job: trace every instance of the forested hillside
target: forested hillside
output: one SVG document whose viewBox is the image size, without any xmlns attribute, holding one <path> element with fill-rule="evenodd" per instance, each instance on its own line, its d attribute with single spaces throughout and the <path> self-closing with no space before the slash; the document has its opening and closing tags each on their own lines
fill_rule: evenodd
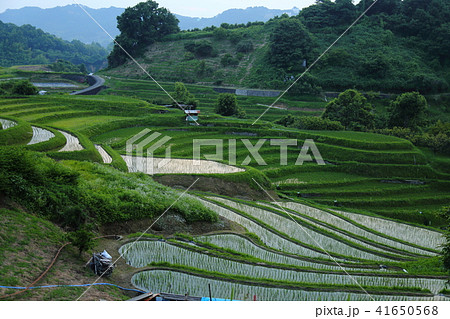
<svg viewBox="0 0 450 319">
<path fill-rule="evenodd" d="M 296 16 L 283 15 L 264 23 L 252 23 L 238 25 L 224 24 L 219 28 L 209 27 L 201 31 L 173 32 L 155 43 L 147 42 L 143 37 L 137 44 L 148 46 L 146 52 L 139 51 L 134 54 L 140 57 L 139 61 L 158 79 L 182 81 L 192 83 L 226 84 L 261 88 L 284 89 L 316 59 L 322 54 L 373 1 L 362 1 L 355 6 L 351 0 L 320 0 L 316 4 L 304 9 Z M 450 8 L 448 1 L 438 0 L 427 1 L 409 0 L 379 0 L 371 9 L 314 67 L 308 75 L 291 91 L 302 93 L 309 92 L 314 93 L 320 90 L 343 90 L 351 88 L 395 93 L 416 90 L 422 93 L 434 93 L 447 92 L 449 88 Z M 146 76 L 132 63 L 128 63 L 110 72 L 114 73 L 140 77 Z M 118 39 L 126 46 L 134 41 L 123 31 Z M 113 55 L 110 66 L 116 66 L 124 62 Z"/>
<path fill-rule="evenodd" d="M 105 47 L 109 45 L 112 41 L 77 5 L 60 6 L 46 9 L 35 7 L 26 7 L 19 9 L 9 9 L 0 14 L 0 20 L 6 23 L 13 23 L 20 26 L 25 24 L 29 24 L 69 41 L 76 39 L 86 43 L 97 42 L 101 44 Z M 295 8 L 288 10 L 270 9 L 263 7 L 252 7 L 244 9 L 233 9 L 227 10 L 211 18 L 202 18 L 186 16 L 174 14 L 180 22 L 179 26 L 181 30 L 185 30 L 208 27 L 212 25 L 219 26 L 223 23 L 244 23 L 258 21 L 266 21 L 278 15 L 285 13 L 292 15 L 298 14 L 299 9 Z M 116 17 L 122 14 L 125 9 L 114 7 L 95 9 L 84 6 L 84 9 L 95 19 L 113 36 L 117 36 L 119 33 Z"/>
<path fill-rule="evenodd" d="M 63 59 L 77 65 L 84 64 L 89 68 L 98 69 L 104 65 L 107 54 L 107 50 L 102 47 L 98 44 L 87 45 L 77 40 L 68 42 L 34 27 L 30 25 L 26 25 L 19 27 L 13 24 L 8 23 L 6 24 L 0 21 L 0 66 L 43 64 L 53 63 L 59 59 Z"/>
</svg>

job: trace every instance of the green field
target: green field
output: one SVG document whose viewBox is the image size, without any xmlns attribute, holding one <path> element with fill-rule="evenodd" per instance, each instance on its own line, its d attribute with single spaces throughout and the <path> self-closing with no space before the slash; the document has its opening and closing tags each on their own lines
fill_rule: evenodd
<svg viewBox="0 0 450 319">
<path fill-rule="evenodd" d="M 26 148 L 40 151 L 57 160 L 63 160 L 60 165 L 79 174 L 83 190 L 94 194 L 80 199 L 92 205 L 90 212 L 100 224 L 143 218 L 149 212 L 161 212 L 175 194 L 165 188 L 159 189 L 148 176 L 124 173 L 79 161 L 103 162 L 94 144 L 102 145 L 113 159 L 112 167 L 127 170 L 125 162 L 120 155 L 126 155 L 126 141 L 148 128 L 172 139 L 155 151 L 155 157 L 163 157 L 170 144 L 173 158 L 192 159 L 194 139 L 213 139 L 223 141 L 224 157 L 215 160 L 247 169 L 245 173 L 198 175 L 218 179 L 225 183 L 246 183 L 253 192 L 264 194 L 252 177 L 283 202 L 282 207 L 266 202 L 253 202 L 201 192 L 192 193 L 208 210 L 245 228 L 245 233 L 232 233 L 188 238 L 196 244 L 186 245 L 180 238 L 171 240 L 163 246 L 152 246 L 153 241 L 129 252 L 126 257 L 130 264 L 128 271 L 135 274 L 132 281 L 135 287 L 145 289 L 152 284 L 162 291 L 169 289 L 166 271 L 171 271 L 173 276 L 188 276 L 192 291 L 203 294 L 200 288 L 205 278 L 214 278 L 218 288 L 217 296 L 229 299 L 230 289 L 236 291 L 235 298 L 244 299 L 249 286 L 259 287 L 261 296 L 269 300 L 283 300 L 286 296 L 303 300 L 366 300 L 357 288 L 323 250 L 327 251 L 372 294 L 381 300 L 430 300 L 443 289 L 444 273 L 436 257 L 443 239 L 440 229 L 445 223 L 436 213 L 450 201 L 448 166 L 449 158 L 415 146 L 404 139 L 372 133 L 340 131 L 310 131 L 283 128 L 271 122 L 287 114 L 318 115 L 324 103 L 307 96 L 302 101 L 284 100 L 295 109 L 272 110 L 254 127 L 251 122 L 265 109 L 254 105 L 272 103 L 268 98 L 237 98 L 248 114 L 248 119 L 225 118 L 214 114 L 214 104 L 217 94 L 207 87 L 187 86 L 200 101 L 200 126 L 186 125 L 182 110 L 151 104 L 163 102 L 161 93 L 149 81 L 112 79 L 107 84 L 111 87 L 97 96 L 52 95 L 40 97 L 0 98 L 0 118 L 17 122 L 16 126 L 0 131 L 1 145 L 27 145 L 33 135 L 32 126 L 57 133 L 49 140 Z M 303 165 L 296 165 L 303 144 L 308 138 L 314 141 L 326 165 L 306 161 Z M 63 146 L 64 136 L 58 131 L 71 134 L 84 148 L 80 151 L 56 152 Z M 281 139 L 296 140 L 297 146 L 287 146 L 287 163 L 280 163 L 280 146 L 271 145 L 271 141 Z M 255 145 L 261 140 L 266 140 L 258 151 L 266 165 L 260 165 L 247 150 L 248 144 Z M 198 205 L 194 210 L 180 203 L 174 207 L 187 219 L 197 220 L 206 216 L 191 216 L 188 212 L 201 210 Z M 56 290 L 42 298 L 67 299 L 67 290 Z M 213 145 L 202 147 L 202 156 L 216 153 Z M 230 162 L 229 152 L 235 140 L 236 162 Z M 298 111 L 295 107 L 316 108 L 317 112 Z M 389 266 L 389 272 L 379 272 L 380 262 Z M 415 232 L 428 239 L 418 243 L 414 236 Z M 157 143 L 158 139 L 150 142 L 143 148 L 144 152 Z M 181 285 L 173 288 L 180 292 L 188 287 Z M 300 224 L 311 236 L 299 231 Z M 139 143 L 149 136 L 145 135 L 134 142 Z M 407 276 L 402 275 L 405 268 L 410 272 Z M 168 91 L 174 85 L 166 82 Z M 432 279 L 424 277 L 431 274 L 437 277 Z M 285 215 L 289 211 L 294 221 Z"/>
<path fill-rule="evenodd" d="M 94 97 L 79 97 L 55 96 L 0 100 L 2 115 L 83 135 L 95 143 L 112 146 L 115 151 L 124 156 L 126 141 L 147 127 L 171 138 L 172 157 L 192 159 L 192 144 L 194 139 L 223 139 L 224 155 L 223 162 L 228 163 L 229 140 L 236 140 L 236 164 L 243 164 L 249 153 L 242 140 L 248 140 L 253 146 L 261 139 L 268 140 L 259 152 L 267 165 L 260 166 L 252 157 L 248 165 L 265 173 L 278 191 L 288 196 L 300 197 L 323 204 L 332 205 L 336 199 L 342 207 L 361 209 L 394 217 L 398 217 L 415 222 L 424 223 L 423 218 L 418 218 L 416 212 L 421 211 L 427 216 L 432 216 L 438 208 L 448 202 L 448 183 L 439 182 L 448 179 L 448 157 L 435 155 L 424 149 L 418 149 L 409 142 L 395 137 L 369 133 L 341 131 L 301 131 L 293 129 L 281 129 L 267 121 L 276 119 L 287 114 L 299 114 L 296 110 L 270 110 L 257 126 L 251 126 L 251 120 L 264 111 L 264 107 L 255 107 L 251 105 L 272 103 L 270 98 L 245 97 L 238 98 L 250 118 L 245 120 L 223 119 L 214 113 L 214 102 L 217 95 L 210 87 L 187 85 L 188 90 L 200 100 L 201 121 L 215 125 L 197 127 L 183 125 L 183 113 L 179 110 L 155 106 L 144 101 L 154 101 L 156 96 L 164 96 L 154 83 L 142 80 L 128 80 L 115 78 L 108 80 L 109 89 Z M 307 162 L 299 167 L 295 165 L 304 139 L 313 139 L 328 165 L 320 166 Z M 270 145 L 270 140 L 282 138 L 296 139 L 299 145 L 288 148 L 287 165 L 280 165 L 280 147 Z M 301 106 L 320 109 L 324 103 L 306 96 L 304 101 L 284 100 L 286 104 L 290 103 L 296 107 Z M 405 184 L 404 180 L 420 180 L 426 184 L 422 186 Z M 214 146 L 201 147 L 204 153 L 214 153 Z M 155 156 L 165 156 L 165 147 L 156 150 Z M 173 86 L 170 82 L 162 84 L 169 92 Z M 134 98 L 120 96 L 125 91 Z M 166 114 L 157 114 L 161 110 L 168 110 Z M 433 224 L 439 221 L 435 218 L 431 218 Z M 152 142 L 143 149 L 150 147 Z"/>
</svg>

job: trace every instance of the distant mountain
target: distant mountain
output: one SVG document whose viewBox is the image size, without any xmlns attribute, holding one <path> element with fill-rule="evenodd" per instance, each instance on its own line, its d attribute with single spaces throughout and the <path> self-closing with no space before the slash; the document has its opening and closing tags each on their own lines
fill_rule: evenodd
<svg viewBox="0 0 450 319">
<path fill-rule="evenodd" d="M 295 7 L 292 9 L 287 10 L 269 9 L 265 7 L 250 7 L 246 9 L 230 9 L 212 18 L 196 18 L 183 16 L 175 14 L 180 21 L 179 27 L 183 30 L 193 29 L 197 28 L 202 29 L 211 26 L 219 26 L 223 23 L 234 24 L 239 24 L 243 23 L 261 21 L 265 22 L 277 16 L 280 16 L 285 13 L 290 16 L 298 14 L 300 10 Z"/>
<path fill-rule="evenodd" d="M 88 17 L 77 5 L 68 5 L 68 6 L 43 9 L 36 7 L 26 7 L 19 9 L 9 9 L 0 14 L 0 20 L 6 23 L 13 23 L 20 26 L 27 24 L 34 26 L 68 41 L 77 40 L 87 43 L 97 42 L 104 46 L 106 46 L 113 41 Z M 102 9 L 93 9 L 85 7 L 88 13 L 92 15 L 114 38 L 120 33 L 116 27 L 117 23 L 116 17 L 122 13 L 125 9 L 113 7 Z"/>
<path fill-rule="evenodd" d="M 19 25 L 29 24 L 69 41 L 76 39 L 86 43 L 97 42 L 106 47 L 112 40 L 76 5 L 67 5 L 67 6 L 44 9 L 36 7 L 26 7 L 19 9 L 9 9 L 0 14 L 0 20 L 6 23 L 12 23 Z M 283 14 L 294 15 L 298 14 L 300 10 L 296 8 L 285 10 L 270 9 L 263 7 L 252 7 L 245 9 L 231 9 L 211 18 L 195 18 L 175 14 L 180 21 L 180 28 L 184 30 L 207 27 L 212 25 L 219 26 L 223 23 L 236 24 L 259 21 L 267 21 L 272 18 Z M 115 7 L 99 9 L 84 8 L 114 37 L 118 35 L 119 31 L 116 27 L 117 22 L 116 17 L 123 13 L 124 9 Z"/>
</svg>

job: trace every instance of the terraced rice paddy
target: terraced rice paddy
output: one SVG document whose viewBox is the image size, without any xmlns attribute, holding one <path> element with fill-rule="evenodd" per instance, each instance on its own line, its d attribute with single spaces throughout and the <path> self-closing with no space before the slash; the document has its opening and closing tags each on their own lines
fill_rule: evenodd
<svg viewBox="0 0 450 319">
<path fill-rule="evenodd" d="M 239 300 L 254 300 L 255 295 L 257 300 L 270 301 L 300 300 L 309 301 L 325 300 L 332 301 L 353 300 L 358 301 L 379 300 L 403 301 L 414 300 L 445 300 L 445 297 L 418 297 L 396 296 L 374 295 L 369 296 L 364 294 L 344 292 L 311 291 L 263 287 L 254 285 L 248 285 L 220 280 L 216 280 L 174 271 L 160 270 L 153 270 L 140 272 L 134 275 L 132 279 L 133 285 L 146 291 L 166 291 L 170 293 L 187 294 L 193 296 L 209 296 L 208 285 L 211 285 L 213 297 L 219 298 Z"/>
<path fill-rule="evenodd" d="M 242 211 L 287 235 L 288 236 L 308 245 L 314 247 L 318 250 L 323 250 L 332 253 L 349 256 L 357 258 L 373 260 L 389 260 L 389 258 L 381 257 L 361 250 L 350 246 L 335 239 L 304 227 L 287 216 L 280 216 L 269 211 L 238 203 L 229 200 L 218 198 L 213 198 L 227 205 Z M 337 233 L 335 237 L 339 237 Z"/>
<path fill-rule="evenodd" d="M 315 284 L 354 285 L 355 281 L 365 287 L 373 286 L 376 287 L 417 287 L 427 289 L 436 294 L 445 287 L 445 280 L 439 279 L 416 278 L 408 277 L 404 278 L 400 277 L 392 277 L 372 276 L 368 275 L 362 276 L 353 274 L 349 275 L 344 273 L 339 274 L 297 271 L 273 268 L 264 266 L 252 265 L 228 260 L 224 258 L 218 258 L 184 249 L 167 243 L 156 241 L 143 241 L 141 242 L 127 244 L 121 247 L 120 251 L 131 266 L 138 268 L 144 267 L 152 262 L 166 262 L 175 265 L 187 266 L 206 271 L 222 273 L 226 275 L 231 275 L 244 276 L 259 279 L 271 279 L 276 281 Z"/>
<path fill-rule="evenodd" d="M 272 231 L 267 229 L 256 222 L 234 212 L 233 211 L 207 201 L 203 201 L 204 205 L 214 210 L 217 214 L 238 224 L 246 228 L 250 232 L 256 234 L 264 244 L 274 249 L 301 256 L 316 258 L 321 258 L 329 260 L 334 260 L 322 251 L 316 251 L 300 245 L 284 237 L 282 237 Z M 338 258 L 336 260 L 342 260 Z"/>
<path fill-rule="evenodd" d="M 238 201 L 216 197 L 210 197 L 202 202 L 222 216 L 239 224 L 258 237 L 266 247 L 256 245 L 244 236 L 232 234 L 220 234 L 197 237 L 194 243 L 187 244 L 156 241 L 144 241 L 123 245 L 120 250 L 128 264 L 136 268 L 144 269 L 152 263 L 168 265 L 173 270 L 147 270 L 136 273 L 131 280 L 136 287 L 150 291 L 158 291 L 207 297 L 208 293 L 203 286 L 205 282 L 212 283 L 215 290 L 213 297 L 245 300 L 257 293 L 259 300 L 328 300 L 368 300 L 366 295 L 357 293 L 360 285 L 369 291 L 378 291 L 372 298 L 382 300 L 438 300 L 446 298 L 436 296 L 445 286 L 446 279 L 442 277 L 425 277 L 409 275 L 400 269 L 384 270 L 376 268 L 379 263 L 390 258 L 381 258 L 379 255 L 348 246 L 333 238 L 314 231 L 310 234 L 315 240 L 311 240 L 304 236 L 302 229 L 293 221 L 274 213 L 274 207 L 270 205 L 255 207 Z M 358 227 L 358 223 L 352 223 L 336 215 L 296 203 L 281 203 L 287 208 L 310 222 L 326 222 L 329 227 L 344 230 L 358 236 L 366 236 L 372 241 L 383 240 L 382 244 L 398 249 L 398 254 L 391 255 L 413 258 L 414 254 L 426 255 L 429 251 L 374 230 Z M 318 247 L 313 247 L 319 242 L 333 253 L 344 256 L 332 259 Z M 307 292 L 300 287 L 311 286 L 332 287 L 330 292 L 315 288 Z M 413 296 L 420 290 L 432 292 L 427 296 Z M 380 291 L 391 291 L 392 289 L 405 291 L 383 295 Z M 404 227 L 402 223 L 391 222 L 390 227 Z M 271 287 L 265 286 L 265 280 L 273 280 Z M 362 267 L 366 262 L 373 262 L 372 267 Z M 232 257 L 222 250 L 236 252 Z M 208 200 L 224 203 L 225 207 Z M 353 259 L 352 266 L 348 263 L 348 259 Z"/>
<path fill-rule="evenodd" d="M 63 134 L 66 139 L 66 144 L 63 148 L 58 151 L 60 152 L 64 152 L 79 151 L 84 149 L 82 145 L 80 143 L 77 137 L 74 136 L 64 131 L 58 131 Z"/>
<path fill-rule="evenodd" d="M 159 158 L 141 157 L 124 155 L 123 158 L 127 164 L 130 172 L 140 172 L 152 174 L 230 174 L 244 171 L 243 169 L 212 161 L 204 161 L 206 160 L 197 161 L 185 159 L 173 159 L 167 160 Z"/>
<path fill-rule="evenodd" d="M 8 129 L 17 125 L 17 123 L 16 122 L 4 119 L 0 119 L 1 128 L 4 130 Z"/>
<path fill-rule="evenodd" d="M 171 239 L 167 241 L 144 241 L 123 246 L 120 250 L 133 272 L 132 283 L 139 288 L 152 291 L 201 296 L 209 296 L 208 283 L 212 286 L 213 297 L 247 300 L 256 295 L 258 300 L 371 300 L 357 284 L 368 289 L 375 300 L 438 300 L 446 298 L 436 296 L 444 287 L 445 279 L 438 270 L 427 275 L 415 276 L 420 263 L 435 262 L 439 245 L 443 243 L 442 234 L 433 229 L 366 215 L 345 212 L 346 207 L 360 208 L 373 213 L 400 210 L 418 210 L 423 205 L 434 209 L 448 199 L 448 184 L 443 173 L 433 169 L 424 153 L 408 141 L 393 137 L 357 132 L 321 132 L 287 129 L 265 122 L 253 128 L 247 119 L 217 118 L 213 113 L 214 92 L 209 88 L 190 86 L 195 94 L 201 96 L 200 111 L 209 117 L 200 118 L 206 125 L 197 128 L 185 125 L 181 111 L 152 105 L 146 102 L 117 96 L 75 97 L 56 96 L 15 99 L 0 99 L 0 110 L 4 115 L 32 123 L 33 137 L 29 142 L 29 123 L 4 133 L 5 139 L 15 139 L 10 133 L 22 127 L 22 143 L 36 144 L 50 140 L 55 134 L 36 125 L 58 128 L 66 139 L 66 144 L 59 152 L 86 151 L 73 154 L 57 154 L 48 150 L 50 156 L 100 161 L 99 153 L 105 163 L 117 164 L 116 168 L 125 169 L 125 163 L 130 171 L 157 174 L 230 174 L 210 176 L 237 183 L 246 183 L 249 176 L 261 177 L 269 187 L 272 182 L 279 195 L 306 197 L 317 203 L 330 206 L 339 198 L 343 212 L 316 208 L 296 202 L 269 203 L 252 202 L 225 197 L 197 195 L 200 202 L 231 222 L 232 228 L 225 233 L 215 233 L 193 238 L 191 242 Z M 202 160 L 198 166 L 192 159 L 193 139 L 224 139 L 224 149 L 229 148 L 230 139 L 237 140 L 236 160 L 240 164 L 249 154 L 240 139 L 248 139 L 254 146 L 259 139 L 289 138 L 296 139 L 299 146 L 307 138 L 315 139 L 324 158 L 329 164 L 322 166 L 313 165 L 293 166 L 299 151 L 299 147 L 289 147 L 288 166 L 279 165 L 279 147 L 267 143 L 260 153 L 268 165 L 261 167 L 252 159 L 247 170 L 218 162 Z M 145 128 L 149 128 L 171 138 L 173 159 L 164 161 L 165 149 L 161 147 L 154 153 L 155 158 L 125 156 L 126 142 Z M 161 97 L 157 88 L 152 87 L 151 96 L 147 96 L 149 83 L 145 81 L 112 80 L 123 88 L 114 92 L 132 92 L 149 100 Z M 239 97 L 250 118 L 264 109 L 254 106 L 271 102 Z M 286 110 L 273 110 L 267 116 L 275 120 L 286 114 Z M 16 122 L 0 119 L 3 130 L 12 127 Z M 407 178 L 426 182 L 415 185 L 404 183 Z M 214 147 L 206 146 L 202 151 L 212 154 Z M 415 223 L 423 223 L 421 219 L 405 219 Z M 153 194 L 163 201 L 165 194 Z M 306 106 L 304 100 L 293 107 Z M 268 177 L 256 175 L 258 169 Z M 323 108 L 323 103 L 315 101 L 318 107 Z M 390 179 L 400 181 L 391 184 Z M 117 154 L 122 154 L 123 163 Z"/>
<path fill-rule="evenodd" d="M 218 235 L 213 235 L 197 237 L 196 240 L 203 243 L 208 243 L 220 247 L 238 252 L 242 254 L 249 255 L 268 262 L 286 264 L 302 267 L 309 267 L 319 269 L 328 269 L 341 270 L 342 268 L 333 263 L 323 263 L 306 261 L 299 258 L 295 258 L 292 256 L 288 256 L 280 252 L 273 251 L 259 247 L 246 238 L 233 234 L 216 234 Z M 358 271 L 373 271 L 373 269 L 368 270 L 363 268 L 357 268 Z M 356 268 L 347 268 L 351 270 Z M 346 268 L 344 264 L 343 268 Z"/>
<path fill-rule="evenodd" d="M 32 126 L 33 134 L 31 141 L 27 144 L 30 145 L 36 144 L 47 141 L 56 136 L 51 132 L 45 129 L 40 128 L 35 126 Z"/>
<path fill-rule="evenodd" d="M 112 163 L 112 157 L 105 151 L 103 147 L 99 145 L 95 145 L 95 147 L 101 156 L 103 160 L 104 163 L 108 164 Z"/>
<path fill-rule="evenodd" d="M 438 247 L 444 243 L 444 239 L 441 233 L 430 230 L 388 220 L 370 216 L 339 211 L 336 212 L 356 222 L 364 225 L 374 230 L 395 238 L 416 244 L 417 245 L 433 249 L 438 249 Z"/>
<path fill-rule="evenodd" d="M 402 243 L 393 239 L 389 239 L 366 230 L 361 227 L 363 225 L 356 225 L 344 219 L 325 211 L 297 203 L 291 202 L 282 202 L 278 203 L 274 203 L 274 207 L 278 209 L 278 205 L 290 209 L 303 215 L 309 216 L 314 219 L 331 225 L 339 229 L 347 231 L 358 236 L 360 236 L 388 246 L 411 252 L 416 254 L 435 255 L 434 253 Z M 400 226 L 399 223 L 395 223 L 396 226 Z"/>
</svg>

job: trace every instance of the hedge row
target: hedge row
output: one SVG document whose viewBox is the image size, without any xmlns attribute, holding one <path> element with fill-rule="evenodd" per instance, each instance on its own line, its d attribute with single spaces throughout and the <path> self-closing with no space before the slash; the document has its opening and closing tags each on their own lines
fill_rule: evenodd
<svg viewBox="0 0 450 319">
<path fill-rule="evenodd" d="M 346 162 L 337 162 L 336 165 L 328 165 L 322 166 L 314 165 L 290 166 L 265 170 L 264 173 L 270 178 L 279 178 L 284 176 L 296 174 L 304 172 L 314 172 L 318 171 L 325 172 L 342 172 L 357 175 L 380 178 L 412 178 L 435 179 L 440 179 L 445 180 L 450 178 L 450 174 L 443 174 L 438 172 L 428 165 L 402 165 L 362 163 L 351 161 Z"/>
<path fill-rule="evenodd" d="M 24 144 L 28 143 L 31 139 L 33 134 L 32 128 L 30 124 L 22 120 L 16 118 L 6 117 L 2 115 L 1 118 L 4 119 L 16 122 L 18 124 L 15 126 L 5 130 L 1 129 L 0 132 L 0 145 L 11 145 Z"/>
<path fill-rule="evenodd" d="M 100 135 L 104 133 L 120 129 L 132 127 L 149 126 L 162 126 L 175 127 L 185 125 L 184 116 L 180 114 L 160 114 L 156 116 L 151 116 L 143 118 L 125 119 L 121 119 L 83 129 L 79 132 L 89 137 Z"/>
<path fill-rule="evenodd" d="M 113 150 L 109 145 L 103 144 L 101 145 L 103 148 L 110 156 L 111 156 L 112 160 L 111 166 L 123 172 L 129 172 L 128 167 L 126 163 L 122 157 L 121 158 L 120 154 Z"/>
</svg>

